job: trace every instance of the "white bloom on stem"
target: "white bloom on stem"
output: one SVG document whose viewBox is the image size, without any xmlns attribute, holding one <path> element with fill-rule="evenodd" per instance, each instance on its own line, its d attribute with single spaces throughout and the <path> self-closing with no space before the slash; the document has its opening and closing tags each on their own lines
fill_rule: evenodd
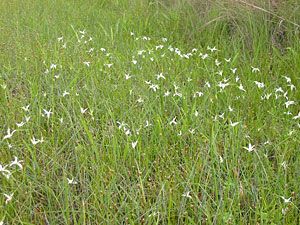
<svg viewBox="0 0 300 225">
<path fill-rule="evenodd" d="M 135 149 L 138 143 L 138 141 L 133 142 L 131 144 L 133 149 Z"/>
<path fill-rule="evenodd" d="M 2 194 L 5 196 L 6 200 L 5 199 L 5 204 L 7 204 L 12 200 L 13 194 L 14 193 L 10 194 L 4 194 L 6 193 Z"/>
<path fill-rule="evenodd" d="M 172 125 L 176 125 L 177 123 L 176 118 L 175 116 L 169 124 Z"/>
<path fill-rule="evenodd" d="M 3 167 L 0 163 L 0 173 L 2 173 L 2 175 L 6 177 L 8 180 L 10 178 L 11 174 L 11 172 L 10 171 L 6 169 L 7 165 Z"/>
<path fill-rule="evenodd" d="M 29 110 L 30 104 L 29 105 L 21 107 L 21 109 L 25 111 L 26 112 L 30 111 Z"/>
<path fill-rule="evenodd" d="M 66 95 L 70 95 L 70 93 L 65 90 L 62 95 L 64 98 Z"/>
<path fill-rule="evenodd" d="M 250 143 L 249 142 L 248 147 L 243 147 L 243 149 L 245 149 L 249 152 L 251 152 L 255 150 L 255 145 L 253 145 Z"/>
<path fill-rule="evenodd" d="M 283 200 L 285 204 L 290 203 L 292 200 L 291 201 L 292 197 L 286 198 L 282 196 L 280 196 Z"/>
<path fill-rule="evenodd" d="M 44 141 L 43 137 L 40 138 L 42 139 L 36 139 L 34 136 L 31 140 L 31 142 L 33 145 L 37 145 L 39 143 L 43 143 Z"/>
<path fill-rule="evenodd" d="M 84 61 L 83 64 L 88 67 L 90 67 L 90 62 L 88 61 Z"/>
<path fill-rule="evenodd" d="M 77 181 L 76 182 L 74 178 L 68 179 L 70 178 L 67 178 L 68 184 L 74 185 L 79 183 Z"/>
<path fill-rule="evenodd" d="M 230 126 L 234 127 L 236 126 L 241 122 L 232 122 L 230 119 Z"/>
<path fill-rule="evenodd" d="M 19 159 L 15 156 L 14 155 L 14 160 L 11 162 L 9 166 L 11 167 L 15 165 L 19 167 L 21 169 L 23 169 L 23 167 L 21 163 L 24 161 L 22 160 L 17 160 Z"/>
<path fill-rule="evenodd" d="M 254 82 L 257 86 L 259 88 L 264 88 L 265 86 L 266 85 L 262 82 L 254 81 Z"/>
<path fill-rule="evenodd" d="M 80 109 L 81 113 L 82 114 L 87 113 L 85 112 L 89 109 L 87 108 L 85 108 L 85 109 L 81 107 Z"/>
<path fill-rule="evenodd" d="M 25 125 L 25 122 L 23 121 L 19 123 L 16 123 L 17 127 L 19 127 L 19 128 Z"/>
<path fill-rule="evenodd" d="M 11 131 L 9 127 L 7 130 L 7 136 L 6 134 L 3 138 L 3 140 L 8 139 L 10 139 L 16 131 L 16 130 Z"/>
<path fill-rule="evenodd" d="M 190 196 L 190 191 L 185 192 L 187 193 L 182 194 L 182 197 L 184 197 L 192 199 L 191 194 Z"/>
<path fill-rule="evenodd" d="M 43 109 L 44 113 L 44 117 L 45 116 L 49 119 L 52 113 L 53 114 L 52 110 L 51 112 L 51 108 L 49 111 L 45 109 Z"/>
<path fill-rule="evenodd" d="M 253 73 L 260 72 L 260 69 L 255 67 L 251 66 L 252 70 Z"/>
</svg>

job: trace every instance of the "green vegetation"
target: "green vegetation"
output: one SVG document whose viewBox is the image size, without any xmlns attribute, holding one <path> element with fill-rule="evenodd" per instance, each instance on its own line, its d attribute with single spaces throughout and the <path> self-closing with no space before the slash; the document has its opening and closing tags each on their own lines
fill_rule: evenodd
<svg viewBox="0 0 300 225">
<path fill-rule="evenodd" d="M 300 16 L 299 1 L 195 1 L 97 0 L 75 1 L 51 0 L 1 0 L 0 6 L 0 220 L 5 224 L 195 224 L 300 224 L 300 218 L 300 147 L 299 75 L 300 69 Z"/>
</svg>

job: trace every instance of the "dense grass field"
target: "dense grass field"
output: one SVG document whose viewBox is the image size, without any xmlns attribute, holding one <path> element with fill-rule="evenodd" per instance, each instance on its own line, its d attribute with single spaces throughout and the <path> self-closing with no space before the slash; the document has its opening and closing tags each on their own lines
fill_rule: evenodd
<svg viewBox="0 0 300 225">
<path fill-rule="evenodd" d="M 0 224 L 75 224 L 284 224 L 300 224 L 300 85 L 300 14 L 299 1 L 216 1 L 72 0 L 1 0 L 0 5 L 0 220 Z"/>
</svg>

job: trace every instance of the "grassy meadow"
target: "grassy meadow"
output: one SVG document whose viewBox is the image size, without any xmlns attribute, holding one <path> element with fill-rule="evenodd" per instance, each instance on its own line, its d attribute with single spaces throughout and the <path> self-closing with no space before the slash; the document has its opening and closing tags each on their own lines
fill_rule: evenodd
<svg viewBox="0 0 300 225">
<path fill-rule="evenodd" d="M 0 224 L 48 225 L 143 224 L 300 224 L 300 106 L 300 0 L 281 1 L 229 0 L 216 1 L 166 0 L 1 0 L 0 5 Z"/>
</svg>

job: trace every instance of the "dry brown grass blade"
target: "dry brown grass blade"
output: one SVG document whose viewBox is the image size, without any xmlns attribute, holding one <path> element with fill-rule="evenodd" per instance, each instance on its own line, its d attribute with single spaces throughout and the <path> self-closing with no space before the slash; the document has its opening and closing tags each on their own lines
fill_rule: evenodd
<svg viewBox="0 0 300 225">
<path fill-rule="evenodd" d="M 247 2 L 243 0 L 233 0 L 237 2 L 237 3 L 241 3 L 248 6 L 261 11 L 271 15 L 289 23 L 292 24 L 297 27 L 300 28 L 300 25 L 296 23 L 281 16 L 280 16 L 273 12 L 265 9 L 256 5 L 252 3 Z"/>
</svg>

